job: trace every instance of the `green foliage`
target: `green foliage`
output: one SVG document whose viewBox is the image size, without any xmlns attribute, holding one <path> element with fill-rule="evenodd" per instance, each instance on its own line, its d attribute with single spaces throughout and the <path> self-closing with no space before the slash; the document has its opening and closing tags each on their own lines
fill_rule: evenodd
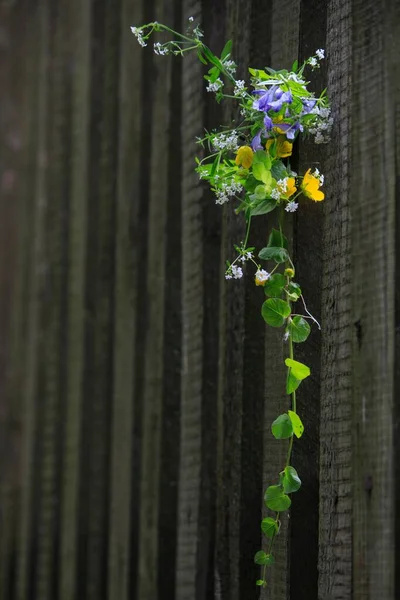
<svg viewBox="0 0 400 600">
<path fill-rule="evenodd" d="M 273 564 L 272 546 L 280 528 L 279 513 L 290 508 L 291 502 L 290 494 L 297 491 L 301 484 L 299 476 L 290 463 L 294 439 L 302 436 L 304 427 L 296 409 L 296 390 L 302 381 L 310 375 L 310 368 L 293 358 L 293 344 L 306 341 L 310 333 L 309 313 L 299 284 L 294 282 L 295 269 L 289 250 L 289 243 L 283 232 L 285 208 L 290 212 L 298 208 L 297 198 L 305 188 L 303 176 L 292 172 L 289 161 L 294 140 L 287 138 L 285 133 L 296 124 L 302 126 L 294 130 L 294 139 L 302 131 L 309 135 L 327 136 L 332 123 L 325 89 L 317 98 L 308 88 L 309 84 L 304 75 L 306 68 L 318 68 L 323 52 L 319 51 L 300 65 L 296 59 L 290 71 L 283 70 L 249 68 L 250 82 L 236 80 L 236 65 L 232 59 L 232 39 L 226 43 L 219 58 L 204 44 L 202 31 L 191 17 L 186 32 L 182 34 L 158 22 L 131 28 L 140 45 L 145 47 L 153 33 L 162 32 L 170 36 L 171 40 L 153 45 L 155 53 L 161 55 L 170 54 L 184 56 L 186 52 L 194 51 L 202 64 L 208 69 L 204 76 L 208 92 L 214 93 L 217 102 L 233 97 L 241 112 L 239 124 L 205 132 L 205 136 L 197 141 L 202 147 L 202 157 L 196 159 L 196 171 L 202 180 L 208 182 L 217 204 L 232 206 L 235 214 L 245 218 L 247 227 L 245 239 L 234 245 L 237 258 L 226 261 L 226 279 L 241 279 L 245 269 L 254 268 L 256 285 L 264 287 L 266 299 L 262 305 L 261 313 L 267 324 L 276 328 L 286 325 L 284 339 L 288 357 L 285 361 L 287 371 L 286 392 L 291 395 L 291 406 L 287 413 L 278 416 L 270 427 L 276 439 L 287 440 L 288 450 L 285 464 L 280 474 L 279 484 L 267 487 L 264 498 L 267 508 L 277 513 L 275 518 L 267 517 L 262 520 L 261 529 L 270 541 L 267 553 L 261 550 L 254 557 L 255 563 L 262 567 L 262 575 L 255 584 L 260 587 L 266 587 L 266 567 Z M 266 246 L 258 251 L 249 244 L 252 219 L 260 217 L 266 222 L 274 209 L 279 213 L 279 229 L 272 229 Z M 252 90 L 272 89 L 272 85 L 286 93 L 274 97 L 273 104 L 258 106 Z M 307 175 L 308 183 L 318 197 L 310 196 L 310 187 L 306 189 L 306 196 L 319 200 L 323 197 L 319 189 L 322 176 L 316 171 Z M 277 124 L 269 130 L 267 138 L 264 122 L 267 116 Z M 270 274 L 256 260 L 257 252 L 260 260 L 269 261 Z M 301 298 L 299 305 L 304 307 L 304 315 L 298 314 L 302 308 L 294 311 L 292 305 Z M 283 273 L 275 272 L 281 264 Z"/>
<path fill-rule="evenodd" d="M 270 298 L 263 303 L 262 310 L 262 315 L 267 324 L 274 327 L 280 327 L 284 324 L 285 320 L 290 314 L 291 311 L 290 306 L 288 303 L 278 298 Z"/>
<path fill-rule="evenodd" d="M 268 487 L 265 493 L 264 499 L 267 507 L 272 510 L 276 512 L 282 512 L 286 510 L 290 507 L 291 503 L 290 497 L 286 495 L 280 485 L 274 485 Z"/>
<path fill-rule="evenodd" d="M 276 439 L 287 439 L 293 435 L 293 427 L 292 422 L 288 414 L 282 414 L 273 422 L 271 427 L 272 433 Z"/>
</svg>

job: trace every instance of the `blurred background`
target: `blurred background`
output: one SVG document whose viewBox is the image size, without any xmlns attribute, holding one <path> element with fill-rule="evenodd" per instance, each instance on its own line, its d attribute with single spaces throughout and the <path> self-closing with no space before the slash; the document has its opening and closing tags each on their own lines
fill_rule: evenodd
<svg viewBox="0 0 400 600">
<path fill-rule="evenodd" d="M 396 364 L 396 274 L 399 162 L 399 3 L 394 0 L 327 0 L 1 0 L 0 5 L 0 600 L 252 600 L 260 597 L 271 600 L 395 600 L 397 556 L 398 409 L 394 401 L 399 379 Z M 247 66 L 284 68 L 324 47 L 327 58 L 321 70 L 312 73 L 312 87 L 317 93 L 327 86 L 335 120 L 332 143 L 325 147 L 299 142 L 293 167 L 300 172 L 313 165 L 326 175 L 325 205 L 304 202 L 286 229 L 309 308 L 322 322 L 322 336 L 316 329 L 298 356 L 312 367 L 312 375 L 299 390 L 299 407 L 307 432 L 295 446 L 294 463 L 304 483 L 285 519 L 267 589 L 261 592 L 255 585 L 259 573 L 252 556 L 260 548 L 264 490 L 280 470 L 287 448 L 271 436 L 270 423 L 286 408 L 284 358 L 286 354 L 281 331 L 266 329 L 259 313 L 263 292 L 248 280 L 224 281 L 224 262 L 244 232 L 244 224 L 228 206 L 219 207 L 195 173 L 196 136 L 235 117 L 235 108 L 226 104 L 218 106 L 205 90 L 204 67 L 195 57 L 160 57 L 138 45 L 129 27 L 156 20 L 183 31 L 192 15 L 205 31 L 205 43 L 218 53 L 231 37 L 239 78 L 247 78 Z M 257 223 L 250 244 L 261 247 L 274 220 L 268 215 Z"/>
</svg>

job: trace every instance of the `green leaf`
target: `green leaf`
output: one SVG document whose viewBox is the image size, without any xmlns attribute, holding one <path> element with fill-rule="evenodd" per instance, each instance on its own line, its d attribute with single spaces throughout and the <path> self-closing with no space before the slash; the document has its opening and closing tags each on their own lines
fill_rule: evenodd
<svg viewBox="0 0 400 600">
<path fill-rule="evenodd" d="M 264 165 L 266 169 L 270 170 L 271 168 L 271 159 L 269 155 L 266 151 L 262 150 L 258 150 L 254 153 L 253 158 L 253 165 L 258 164 L 262 164 Z"/>
<path fill-rule="evenodd" d="M 279 528 L 277 523 L 276 520 L 270 517 L 267 517 L 262 520 L 261 524 L 261 528 L 264 534 L 269 538 L 273 538 L 278 532 Z"/>
<path fill-rule="evenodd" d="M 267 564 L 268 556 L 264 551 L 259 551 L 255 554 L 254 559 L 255 564 L 261 565 L 265 565 Z"/>
<path fill-rule="evenodd" d="M 266 260 L 273 260 L 278 263 L 282 263 L 286 262 L 289 258 L 288 252 L 285 248 L 279 247 L 267 247 L 262 249 L 259 253 L 259 258 Z"/>
<path fill-rule="evenodd" d="M 304 318 L 299 316 L 295 316 L 288 325 L 288 329 L 292 338 L 293 342 L 300 343 L 305 341 L 308 337 L 310 333 L 310 326 Z"/>
<path fill-rule="evenodd" d="M 266 585 L 266 581 L 262 579 L 260 579 L 256 581 L 256 585 L 258 586 L 262 586 L 265 587 Z"/>
<path fill-rule="evenodd" d="M 228 40 L 225 45 L 222 51 L 221 56 L 221 60 L 223 60 L 231 53 L 232 47 L 232 40 Z"/>
<path fill-rule="evenodd" d="M 281 512 L 286 510 L 291 506 L 291 501 L 289 497 L 285 494 L 280 486 L 269 486 L 266 491 L 264 497 L 265 503 L 267 507 L 276 512 Z"/>
<path fill-rule="evenodd" d="M 288 494 L 298 491 L 301 486 L 301 481 L 296 470 L 291 466 L 287 466 L 284 470 L 281 479 L 281 483 L 283 487 L 284 492 Z"/>
<path fill-rule="evenodd" d="M 308 366 L 298 361 L 288 358 L 285 361 L 286 366 L 290 368 L 292 373 L 297 379 L 301 381 L 309 376 L 311 372 Z"/>
<path fill-rule="evenodd" d="M 221 62 L 211 51 L 207 46 L 203 45 L 202 50 L 205 56 L 210 63 L 214 65 L 221 70 L 224 68 Z"/>
<path fill-rule="evenodd" d="M 300 297 L 302 293 L 299 284 L 298 284 L 294 282 L 290 282 L 288 286 L 288 290 L 290 295 L 291 295 L 292 299 L 296 300 Z"/>
<path fill-rule="evenodd" d="M 296 379 L 290 369 L 288 371 L 286 386 L 286 390 L 287 394 L 290 394 L 294 392 L 299 386 L 301 382 L 300 380 Z"/>
<path fill-rule="evenodd" d="M 285 320 L 290 314 L 290 305 L 286 302 L 280 299 L 276 298 L 270 298 L 263 303 L 262 308 L 262 315 L 265 321 L 270 325 L 274 327 L 280 327 L 284 324 Z"/>
<path fill-rule="evenodd" d="M 287 249 L 288 247 L 288 241 L 286 237 L 281 233 L 281 231 L 274 229 L 272 229 L 268 240 L 267 247 L 279 247 Z"/>
<path fill-rule="evenodd" d="M 277 297 L 281 296 L 284 287 L 286 282 L 283 275 L 279 273 L 274 273 L 276 274 L 271 275 L 264 286 L 264 290 L 266 295 L 272 297 Z"/>
<path fill-rule="evenodd" d="M 288 410 L 288 414 L 290 418 L 292 423 L 293 431 L 297 438 L 301 437 L 304 431 L 304 426 L 298 414 L 290 410 Z"/>
<path fill-rule="evenodd" d="M 287 439 L 293 435 L 293 429 L 292 422 L 288 414 L 285 413 L 277 417 L 277 419 L 273 422 L 271 427 L 272 433 L 276 439 Z"/>
<path fill-rule="evenodd" d="M 221 156 L 219 153 L 214 160 L 212 165 L 210 173 L 210 177 L 213 177 L 215 174 L 219 165 Z"/>
<path fill-rule="evenodd" d="M 298 60 L 295 60 L 292 66 L 291 71 L 296 72 L 298 67 Z"/>
<path fill-rule="evenodd" d="M 257 164 L 253 164 L 252 169 L 253 174 L 256 179 L 263 182 L 269 189 L 272 185 L 272 175 L 270 170 L 262 163 L 255 163 Z"/>
<path fill-rule="evenodd" d="M 197 53 L 199 59 L 202 63 L 206 65 L 208 64 L 204 57 L 203 56 L 200 50 L 198 50 Z"/>
<path fill-rule="evenodd" d="M 277 204 L 276 200 L 272 199 L 265 199 L 267 200 L 262 200 L 256 207 L 251 209 L 251 213 L 250 211 L 251 216 L 257 216 L 261 215 L 266 214 L 272 211 L 276 208 Z"/>
<path fill-rule="evenodd" d="M 283 179 L 288 176 L 287 170 L 284 164 L 280 161 L 275 161 L 271 169 L 272 176 L 277 180 Z"/>
</svg>

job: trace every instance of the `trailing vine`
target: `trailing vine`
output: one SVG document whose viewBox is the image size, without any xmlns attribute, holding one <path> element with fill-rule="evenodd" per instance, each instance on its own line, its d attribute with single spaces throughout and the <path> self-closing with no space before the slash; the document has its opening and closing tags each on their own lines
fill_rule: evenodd
<svg viewBox="0 0 400 600">
<path fill-rule="evenodd" d="M 310 367 L 294 359 L 294 344 L 305 342 L 311 331 L 310 323 L 320 328 L 319 324 L 308 309 L 299 283 L 295 281 L 295 267 L 289 251 L 288 241 L 284 234 L 284 215 L 299 209 L 298 197 L 302 196 L 317 203 L 325 198 L 321 188 L 325 179 L 318 169 L 308 169 L 302 176 L 293 171 L 290 165 L 294 142 L 299 135 L 313 137 L 316 144 L 328 142 L 332 121 L 328 99 L 324 90 L 317 98 L 308 88 L 306 69 L 318 69 L 325 52 L 320 49 L 300 65 L 295 61 L 290 70 L 257 69 L 249 67 L 250 83 L 235 78 L 237 66 L 231 57 L 232 41 L 228 41 L 219 58 L 202 42 L 203 32 L 190 16 L 187 31 L 183 34 L 157 22 L 130 28 L 141 46 L 146 46 L 152 34 L 157 32 L 168 35 L 167 41 L 153 43 L 154 52 L 161 56 L 170 54 L 183 56 L 190 51 L 196 52 L 200 61 L 210 68 L 205 76 L 207 91 L 215 94 L 217 103 L 227 98 L 239 103 L 240 118 L 234 127 L 226 127 L 208 132 L 198 142 L 205 151 L 206 157 L 196 159 L 199 178 L 208 182 L 215 197 L 216 204 L 235 203 L 235 213 L 244 217 L 247 225 L 245 239 L 234 246 L 236 256 L 226 263 L 225 279 L 229 280 L 242 278 L 244 269 L 254 268 L 254 285 L 263 288 L 264 293 L 261 314 L 267 324 L 277 328 L 284 328 L 283 339 L 288 346 L 286 392 L 290 399 L 290 409 L 277 417 L 270 427 L 276 439 L 288 440 L 286 460 L 276 482 L 265 490 L 264 503 L 271 513 L 262 520 L 261 528 L 268 541 L 266 552 L 262 550 L 255 553 L 254 562 L 261 567 L 261 574 L 256 584 L 262 587 L 267 585 L 267 568 L 274 563 L 273 546 L 281 527 L 280 515 L 291 507 L 291 495 L 299 490 L 302 481 L 291 462 L 294 439 L 302 436 L 305 428 L 297 411 L 296 391 L 302 381 L 310 375 Z M 252 220 L 275 210 L 279 211 L 279 228 L 271 230 L 266 246 L 259 250 L 256 259 L 256 248 L 248 245 Z"/>
</svg>

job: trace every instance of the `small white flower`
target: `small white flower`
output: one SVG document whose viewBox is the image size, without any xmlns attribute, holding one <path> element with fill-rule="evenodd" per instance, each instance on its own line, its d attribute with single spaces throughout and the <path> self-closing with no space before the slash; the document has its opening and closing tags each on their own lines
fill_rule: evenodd
<svg viewBox="0 0 400 600">
<path fill-rule="evenodd" d="M 242 268 L 235 265 L 232 265 L 231 270 L 232 274 L 235 279 L 239 279 L 242 278 L 243 274 L 243 272 Z"/>
<path fill-rule="evenodd" d="M 142 32 L 140 28 L 135 27 L 131 27 L 131 30 L 137 39 L 138 43 L 143 47 L 147 46 L 147 43 L 144 41 Z"/>
<path fill-rule="evenodd" d="M 214 83 L 212 83 L 210 82 L 206 88 L 206 91 L 209 92 L 218 92 L 223 86 L 224 85 L 221 79 L 218 78 Z"/>
<path fill-rule="evenodd" d="M 233 60 L 226 60 L 222 62 L 226 70 L 230 75 L 234 75 L 236 71 L 237 66 Z"/>
<path fill-rule="evenodd" d="M 284 334 L 283 339 L 284 342 L 288 341 L 288 340 L 290 336 L 289 330 L 288 332 L 287 330 Z"/>
<path fill-rule="evenodd" d="M 169 51 L 168 52 L 168 48 L 165 47 L 159 42 L 155 43 L 154 44 L 154 50 L 155 54 L 160 55 L 167 55 Z"/>
<path fill-rule="evenodd" d="M 193 22 L 194 21 L 194 17 L 192 16 L 190 16 L 188 20 L 190 21 L 188 22 Z"/>
<path fill-rule="evenodd" d="M 230 273 L 226 273 L 225 275 L 225 279 L 229 280 L 232 279 L 232 275 Z"/>
<path fill-rule="evenodd" d="M 260 286 L 264 285 L 269 278 L 270 278 L 270 274 L 266 271 L 262 269 L 260 270 L 259 268 L 255 274 L 255 281 L 256 285 Z"/>
<path fill-rule="evenodd" d="M 298 207 L 298 203 L 294 202 L 295 201 L 289 201 L 285 207 L 285 210 L 288 212 L 294 212 L 296 211 Z"/>
<path fill-rule="evenodd" d="M 278 186 L 276 186 L 279 191 L 279 192 L 281 195 L 286 193 L 287 191 L 288 177 L 283 178 L 285 179 L 278 180 L 277 185 Z"/>
<path fill-rule="evenodd" d="M 320 172 L 318 168 L 315 168 L 314 172 L 311 174 L 315 177 L 319 179 L 320 185 L 321 187 L 324 183 L 324 175 L 321 173 Z"/>
<path fill-rule="evenodd" d="M 316 54 L 319 60 L 321 60 L 325 58 L 325 50 L 323 49 L 317 49 L 316 52 Z"/>
<path fill-rule="evenodd" d="M 280 198 L 280 193 L 278 188 L 277 187 L 273 189 L 271 193 L 271 197 L 276 200 L 279 200 Z"/>
<path fill-rule="evenodd" d="M 247 251 L 241 256 L 239 260 L 244 263 L 245 262 L 248 260 L 253 258 L 253 253 L 251 251 Z"/>
<path fill-rule="evenodd" d="M 312 58 L 309 58 L 308 62 L 312 67 L 316 67 L 318 64 L 317 59 L 314 57 L 310 57 Z"/>
<path fill-rule="evenodd" d="M 228 134 L 222 133 L 218 134 L 213 138 L 212 143 L 215 150 L 230 150 L 234 151 L 239 148 L 238 139 L 238 133 L 234 130 Z"/>
<path fill-rule="evenodd" d="M 245 81 L 243 80 L 237 80 L 236 82 L 235 80 L 234 95 L 240 97 L 247 95 L 246 94 L 246 90 L 244 89 L 245 83 Z"/>
</svg>

